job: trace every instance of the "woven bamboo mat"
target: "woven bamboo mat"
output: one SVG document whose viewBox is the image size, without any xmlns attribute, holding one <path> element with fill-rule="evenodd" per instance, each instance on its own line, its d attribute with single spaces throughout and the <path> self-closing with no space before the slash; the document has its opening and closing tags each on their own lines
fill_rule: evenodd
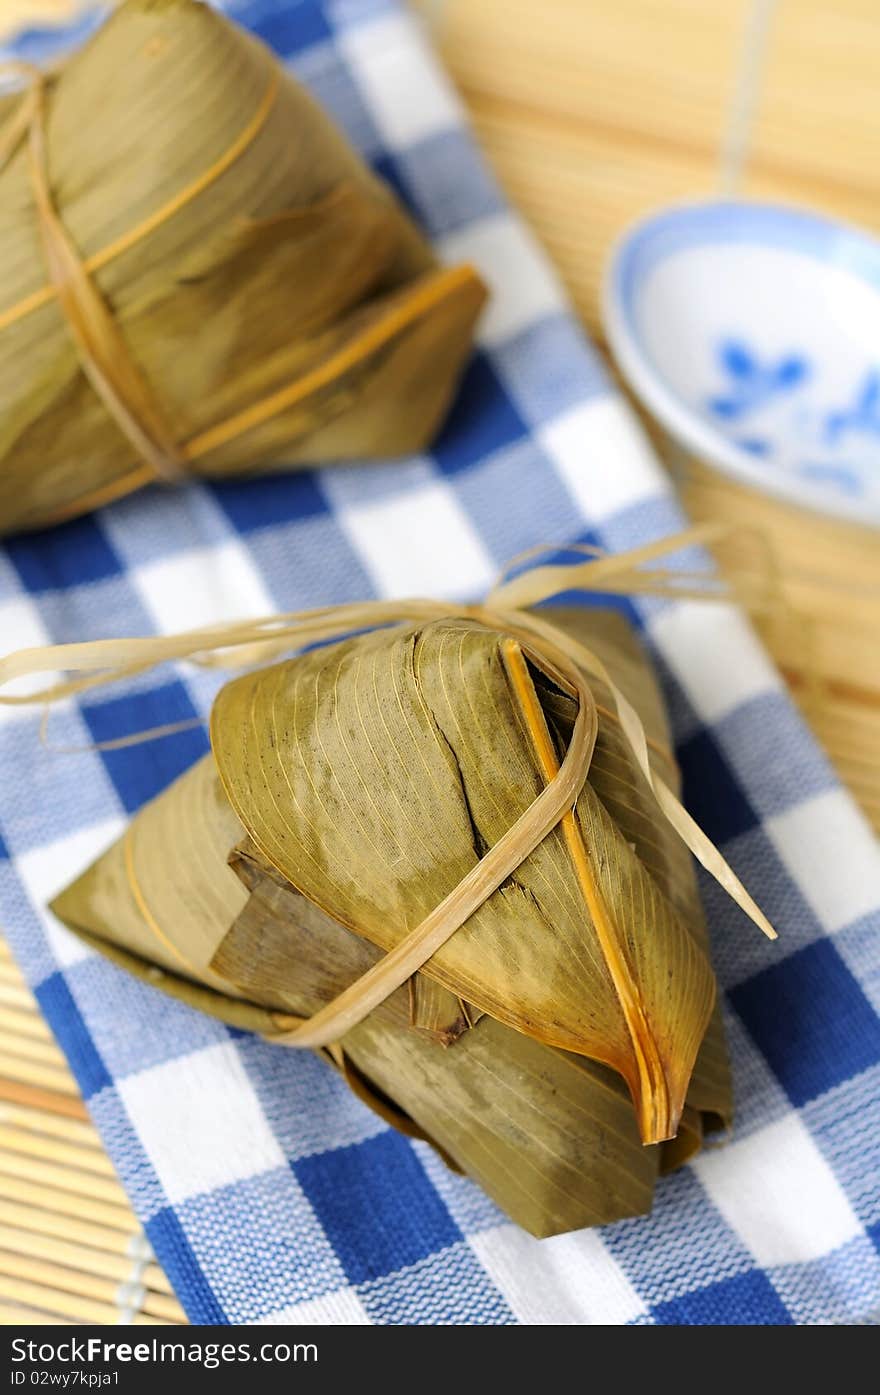
<svg viewBox="0 0 880 1395">
<path fill-rule="evenodd" d="M 184 1314 L 161 1268 L 157 1265 L 77 1092 L 76 1084 L 5 944 L 0 937 L 0 1323 L 119 1323 L 161 1325 L 185 1323 Z"/>
<path fill-rule="evenodd" d="M 629 222 L 671 201 L 724 191 L 807 204 L 880 232 L 880 105 L 873 99 L 880 62 L 880 26 L 873 0 L 617 0 L 418 0 L 422 11 L 467 104 L 479 138 L 506 190 L 549 250 L 590 332 L 603 344 L 599 290 L 611 245 Z M 874 826 L 880 832 L 880 540 L 876 533 L 793 508 L 732 483 L 698 462 L 680 460 L 648 424 L 692 516 L 759 528 L 776 554 L 787 599 L 798 616 L 759 627 L 805 715 Z M 731 575 L 746 580 L 754 570 L 754 553 L 734 545 L 720 560 Z"/>
<path fill-rule="evenodd" d="M 597 292 L 611 242 L 632 219 L 671 200 L 725 189 L 807 203 L 880 230 L 880 105 L 874 100 L 880 48 L 875 0 L 613 0 L 416 0 L 469 107 L 479 137 L 504 186 L 548 248 L 588 328 L 602 341 Z M 178 1323 L 185 1320 L 162 1272 L 143 1249 L 143 1239 L 61 1056 L 0 940 L 0 1321 Z M 790 599 L 811 621 L 765 624 L 765 639 L 844 779 L 880 830 L 880 547 L 874 534 L 797 511 L 731 484 L 694 460 L 671 465 L 691 514 L 760 526 L 772 539 Z M 81 0 L 0 0 L 0 35 L 21 23 L 62 21 L 78 8 Z M 734 548 L 721 561 L 735 575 L 748 575 L 755 559 Z"/>
</svg>

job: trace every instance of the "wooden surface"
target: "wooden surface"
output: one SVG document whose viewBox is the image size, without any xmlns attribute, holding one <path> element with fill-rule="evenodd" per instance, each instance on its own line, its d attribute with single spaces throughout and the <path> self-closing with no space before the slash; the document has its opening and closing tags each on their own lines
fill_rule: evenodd
<svg viewBox="0 0 880 1395">
<path fill-rule="evenodd" d="M 874 0 L 741 0 L 514 0 L 420 0 L 419 7 L 466 102 L 480 141 L 504 187 L 550 252 L 589 331 L 604 345 L 599 305 L 602 274 L 613 242 L 631 221 L 673 200 L 727 190 L 808 204 L 880 231 L 880 105 L 875 98 L 880 62 L 880 10 Z M 681 461 L 651 428 L 692 516 L 757 526 L 766 532 L 778 557 L 786 595 L 797 615 L 758 626 L 821 741 L 875 828 L 880 830 L 880 535 L 792 508 L 729 482 L 697 461 Z M 741 160 L 730 158 L 735 116 L 751 91 L 755 97 L 751 119 L 741 123 Z M 737 574 L 750 572 L 747 551 L 732 548 L 722 560 Z"/>
<path fill-rule="evenodd" d="M 507 192 L 547 246 L 589 330 L 602 342 L 598 288 L 612 241 L 633 218 L 674 199 L 726 190 L 807 203 L 880 230 L 880 105 L 875 98 L 880 61 L 880 14 L 875 0 L 581 0 L 416 0 L 463 95 L 481 142 Z M 0 942 L 0 1320 L 118 1322 L 125 1309 L 137 1225 L 76 1094 L 73 1079 Z M 763 624 L 764 637 L 844 779 L 880 829 L 880 542 L 875 534 L 805 514 L 728 483 L 695 461 L 682 462 L 666 452 L 686 504 L 694 516 L 757 524 L 774 542 L 789 600 L 802 617 Z M 179 1322 L 184 1318 L 158 1266 L 141 1260 L 137 1322 Z M 0 0 L 0 35 L 18 20 L 63 19 L 77 8 L 77 0 Z M 754 571 L 754 555 L 734 547 L 721 560 L 735 575 Z"/>
<path fill-rule="evenodd" d="M 57 1322 L 153 1325 L 180 1324 L 186 1319 L 165 1275 L 155 1262 L 78 1093 L 74 1079 L 11 958 L 4 941 L 0 937 L 0 1324 Z"/>
</svg>

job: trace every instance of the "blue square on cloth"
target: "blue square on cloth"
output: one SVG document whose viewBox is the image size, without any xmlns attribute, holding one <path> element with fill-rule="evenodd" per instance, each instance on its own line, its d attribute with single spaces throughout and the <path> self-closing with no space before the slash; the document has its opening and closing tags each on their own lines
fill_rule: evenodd
<svg viewBox="0 0 880 1395">
<path fill-rule="evenodd" d="M 102 528 L 94 517 L 87 516 L 44 532 L 8 539 L 5 544 L 8 555 L 14 565 L 25 588 L 32 593 L 60 590 L 102 580 L 122 574 L 122 565 Z"/>
<path fill-rule="evenodd" d="M 345 1277 L 339 1256 L 292 1170 L 282 1163 L 257 1174 L 191 1196 L 178 1203 L 178 1214 L 185 1225 L 195 1259 L 206 1270 L 215 1275 L 214 1293 L 231 1324 L 258 1319 L 300 1302 L 313 1300 L 345 1287 Z M 259 1290 L 242 1299 L 243 1280 L 254 1271 L 260 1275 Z M 218 1204 L 226 1216 L 234 1219 L 232 1227 L 217 1224 Z M 234 1229 L 235 1249 L 229 1245 L 230 1228 Z"/>
<path fill-rule="evenodd" d="M 525 437 L 493 453 L 487 460 L 478 462 L 470 470 L 455 475 L 453 483 L 457 500 L 463 505 L 499 569 L 534 544 L 534 502 L 536 495 L 540 495 L 542 512 L 547 521 L 547 538 L 562 537 L 571 526 L 571 497 L 545 453 L 533 437 Z M 505 498 L 505 508 L 499 511 L 498 498 Z M 565 604 L 563 600 L 554 597 L 554 603 Z"/>
<path fill-rule="evenodd" d="M 407 192 L 407 202 L 415 208 L 418 220 L 432 238 L 441 238 L 480 219 L 502 212 L 503 205 L 493 183 L 487 179 L 482 160 L 471 142 L 463 138 L 460 130 L 446 130 L 425 138 L 396 155 L 397 174 Z"/>
<path fill-rule="evenodd" d="M 780 691 L 768 691 L 740 704 L 714 725 L 713 732 L 736 779 L 751 791 L 755 809 L 763 821 L 784 812 L 796 804 L 833 788 L 837 782 L 829 763 L 816 758 L 815 741 L 792 706 L 790 699 Z"/>
<path fill-rule="evenodd" d="M 54 1032 L 74 1071 L 83 1096 L 87 1100 L 105 1088 L 112 1087 L 113 1082 L 83 1019 L 78 1006 L 61 972 L 54 972 L 35 989 L 35 995 L 44 1014 L 53 1025 Z"/>
<path fill-rule="evenodd" d="M 421 1325 L 506 1325 L 514 1322 L 513 1315 L 501 1294 L 487 1278 L 486 1272 L 467 1243 L 462 1241 L 439 1254 L 433 1255 L 405 1269 L 359 1287 L 358 1294 L 372 1322 L 385 1325 L 417 1323 Z"/>
<path fill-rule="evenodd" d="M 770 1274 L 773 1285 L 796 1325 L 849 1325 L 853 1314 L 858 1311 L 865 1294 L 880 1295 L 880 1256 L 868 1236 L 859 1235 L 818 1261 L 810 1261 L 772 1267 Z"/>
<path fill-rule="evenodd" d="M 707 730 L 700 730 L 678 747 L 677 754 L 682 774 L 685 806 L 707 835 L 717 843 L 724 844 L 755 827 L 759 821 L 744 791 L 734 776 L 717 743 Z"/>
<path fill-rule="evenodd" d="M 372 594 L 370 579 L 362 560 L 336 519 L 328 512 L 300 520 L 293 535 L 286 527 L 267 527 L 254 532 L 247 539 L 248 557 L 257 568 L 275 606 L 280 610 L 297 610 L 348 602 Z"/>
<path fill-rule="evenodd" d="M 831 1167 L 855 1214 L 868 1233 L 874 1235 L 880 1249 L 880 1188 L 877 1183 L 880 1173 L 880 1063 L 867 1071 L 818 1097 L 803 1108 L 802 1118 L 812 1138 Z"/>
<path fill-rule="evenodd" d="M 294 6 L 279 5 L 273 0 L 268 3 L 261 3 L 257 0 L 245 0 L 245 4 L 234 6 L 233 13 L 237 21 L 248 26 L 276 51 L 289 57 L 307 48 L 331 38 L 333 32 L 327 20 L 322 0 L 298 0 Z"/>
<path fill-rule="evenodd" d="M 435 1190 L 407 1140 L 391 1130 L 355 1145 L 304 1158 L 292 1164 L 295 1174 L 310 1201 L 352 1283 L 364 1283 L 410 1265 L 461 1240 L 461 1233 Z"/>
<path fill-rule="evenodd" d="M 704 915 L 711 933 L 714 965 L 720 983 L 728 990 L 755 977 L 766 968 L 778 966 L 785 958 L 817 940 L 823 933 L 821 925 L 802 888 L 791 877 L 766 824 L 760 823 L 739 837 L 725 851 L 742 883 L 756 893 L 761 908 L 772 924 L 782 931 L 781 939 L 773 941 L 749 927 L 743 913 L 709 873 L 698 867 L 698 880 Z"/>
<path fill-rule="evenodd" d="M 880 909 L 859 917 L 835 934 L 834 941 L 837 949 L 847 966 L 860 982 L 874 1011 L 880 1018 L 880 954 L 877 949 L 880 944 Z"/>
<path fill-rule="evenodd" d="M 693 1170 L 685 1168 L 663 1179 L 656 1190 L 651 1214 L 617 1222 L 604 1228 L 602 1234 L 604 1243 L 645 1304 L 655 1310 L 689 1291 L 701 1288 L 713 1280 L 728 1279 L 749 1271 L 754 1262 L 747 1248 L 710 1199 Z"/>
<path fill-rule="evenodd" d="M 263 478 L 258 487 L 246 479 L 213 483 L 209 486 L 216 499 L 238 531 L 245 534 L 285 524 L 298 523 L 311 516 L 329 513 L 327 502 L 318 485 L 315 475 L 309 470 Z"/>
<path fill-rule="evenodd" d="M 176 1293 L 192 1322 L 202 1324 L 226 1324 L 227 1317 L 217 1300 L 192 1250 L 185 1231 L 172 1207 L 168 1205 L 151 1218 L 145 1225 L 147 1237 L 155 1253 L 162 1256 L 163 1267 Z"/>
<path fill-rule="evenodd" d="M 353 1146 L 387 1129 L 385 1122 L 354 1095 L 338 1072 L 313 1052 L 284 1050 L 251 1033 L 237 1033 L 227 1028 L 236 1037 L 238 1054 L 270 1127 L 288 1161 Z"/>
<path fill-rule="evenodd" d="M 478 352 L 472 359 L 464 374 L 453 409 L 432 449 L 436 462 L 445 473 L 451 475 L 468 468 L 495 452 L 524 437 L 527 429 L 486 355 Z"/>
<path fill-rule="evenodd" d="M 114 547 L 130 575 L 138 567 L 177 557 L 193 548 L 195 539 L 200 550 L 222 545 L 233 535 L 228 516 L 220 509 L 207 484 L 192 482 L 172 488 L 146 487 L 102 509 L 101 520 Z"/>
<path fill-rule="evenodd" d="M 384 152 L 370 160 L 370 164 L 375 174 L 389 186 L 406 209 L 417 220 L 419 215 L 413 191 L 407 182 L 406 173 L 395 157 L 388 152 Z"/>
<path fill-rule="evenodd" d="M 144 1224 L 165 1207 L 168 1199 L 161 1181 L 140 1137 L 130 1129 L 130 1117 L 118 1089 L 101 1089 L 89 1100 L 89 1109 L 93 1120 L 108 1151 L 112 1156 L 115 1170 L 137 1215 Z M 89 1003 L 75 983 L 74 991 L 84 1017 L 89 1020 Z M 105 1057 L 106 1064 L 112 1068 L 114 1063 L 109 1057 Z M 121 1016 L 126 1012 L 125 1005 L 121 1005 Z M 114 972 L 120 977 L 122 972 L 114 967 Z"/>
<path fill-rule="evenodd" d="M 101 757 L 126 810 L 131 814 L 165 788 L 208 750 L 208 740 L 201 727 L 156 739 L 145 748 L 143 744 L 101 752 Z M 81 709 L 95 742 L 105 742 L 138 733 L 158 726 L 187 720 L 198 716 L 183 684 L 175 680 L 161 686 L 120 698 L 81 703 Z"/>
<path fill-rule="evenodd" d="M 85 1018 L 90 1024 L 95 1045 L 116 1081 L 226 1041 L 227 1028 L 215 1018 L 195 1010 L 176 998 L 122 971 L 102 955 L 94 954 L 66 968 L 67 980 Z M 113 1002 L 114 1012 L 102 1012 L 102 1006 Z M 137 1034 L 131 1032 L 132 1020 L 140 1024 Z"/>
<path fill-rule="evenodd" d="M 753 1269 L 748 1272 L 690 1292 L 655 1307 L 652 1311 L 656 1322 L 662 1325 L 792 1325 L 792 1318 L 770 1281 L 762 1271 Z"/>
<path fill-rule="evenodd" d="M 568 314 L 548 314 L 493 348 L 493 359 L 504 385 L 520 414 L 534 429 L 550 423 L 594 397 L 609 390 L 608 374 L 597 353 L 589 351 Z M 589 467 L 589 459 L 584 460 L 585 469 Z"/>
<path fill-rule="evenodd" d="M 1 831 L 0 833 L 0 859 L 7 860 L 9 859 L 9 853 Z"/>
<path fill-rule="evenodd" d="M 822 938 L 730 990 L 730 1000 L 795 1105 L 800 1106 L 874 1065 L 880 1058 L 880 1024 L 862 990 L 830 940 Z"/>
<path fill-rule="evenodd" d="M 291 65 L 297 79 L 307 87 L 310 93 L 332 116 L 335 124 L 367 162 L 380 158 L 384 147 L 373 117 L 361 91 L 348 68 L 340 62 L 334 44 L 318 44 L 295 57 Z"/>
</svg>

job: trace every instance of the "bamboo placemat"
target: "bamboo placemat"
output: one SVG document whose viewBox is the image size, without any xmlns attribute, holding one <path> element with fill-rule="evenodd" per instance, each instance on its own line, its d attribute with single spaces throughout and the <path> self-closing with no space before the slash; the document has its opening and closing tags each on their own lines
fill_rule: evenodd
<svg viewBox="0 0 880 1395">
<path fill-rule="evenodd" d="M 724 191 L 807 204 L 880 232 L 880 105 L 873 99 L 880 62 L 880 29 L 874 0 L 645 0 L 437 0 L 419 0 L 418 4 L 463 95 L 482 144 L 502 184 L 549 250 L 585 323 L 598 343 L 605 345 L 599 303 L 603 271 L 613 242 L 631 221 L 669 202 Z M 692 517 L 752 525 L 764 531 L 776 555 L 788 600 L 803 617 L 759 627 L 814 730 L 872 823 L 880 832 L 880 539 L 876 533 L 787 506 L 729 481 L 696 461 L 681 461 L 651 427 Z M 720 560 L 735 575 L 746 575 L 755 560 L 748 549 L 732 549 Z"/>
<path fill-rule="evenodd" d="M 874 0 L 614 0 L 416 0 L 468 105 L 477 133 L 503 184 L 551 253 L 588 328 L 602 342 L 598 289 L 613 238 L 635 217 L 675 199 L 735 188 L 747 194 L 804 202 L 880 229 L 880 105 L 875 100 L 880 41 Z M 162 1272 L 143 1250 L 143 1238 L 76 1091 L 75 1083 L 0 939 L 0 1321 L 178 1323 L 185 1320 Z M 772 539 L 791 600 L 812 620 L 809 628 L 788 621 L 764 626 L 765 637 L 815 730 L 863 808 L 880 829 L 880 548 L 875 534 L 797 511 L 729 483 L 699 463 L 672 462 L 684 500 L 694 517 L 758 524 Z M 80 7 L 80 0 L 0 0 L 0 34 L 22 23 L 62 21 Z M 741 573 L 754 563 L 746 550 L 721 560 Z"/>
<path fill-rule="evenodd" d="M 38 1323 L 179 1324 L 187 1321 L 165 1275 L 155 1260 L 80 1098 L 73 1076 L 0 936 L 0 1324 Z"/>
</svg>

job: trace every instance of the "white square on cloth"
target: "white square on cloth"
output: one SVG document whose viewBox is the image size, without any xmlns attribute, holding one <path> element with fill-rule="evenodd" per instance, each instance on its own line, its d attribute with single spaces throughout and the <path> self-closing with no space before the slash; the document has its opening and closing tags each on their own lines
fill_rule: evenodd
<svg viewBox="0 0 880 1395">
<path fill-rule="evenodd" d="M 420 596 L 427 597 L 469 598 L 483 595 L 493 581 L 498 570 L 455 495 L 439 480 L 410 492 L 378 502 L 346 508 L 337 518 L 356 549 L 380 596 L 391 598 Z"/>
<path fill-rule="evenodd" d="M 679 603 L 660 612 L 650 623 L 651 636 L 700 718 L 712 725 L 744 702 L 781 687 L 779 675 L 762 648 L 755 644 L 747 620 L 733 607 L 693 601 Z M 719 636 L 723 633 L 725 642 L 737 656 L 737 661 L 726 666 L 723 682 L 719 682 L 717 655 Z"/>
<path fill-rule="evenodd" d="M 341 36 L 339 44 L 385 144 L 393 151 L 405 149 L 419 141 L 457 126 L 463 119 L 461 107 L 450 84 L 421 45 L 415 45 L 412 21 L 402 16 L 390 16 L 350 30 Z"/>
<path fill-rule="evenodd" d="M 23 648 L 37 647 L 50 644 L 52 640 L 43 623 L 37 607 L 23 592 L 14 598 L 0 603 L 0 654 L 5 655 Z M 35 691 L 48 686 L 62 675 L 48 673 L 12 681 L 2 689 L 4 696 L 13 696 Z M 0 704 L 0 724 L 22 719 L 22 715 L 32 709 Z"/>
<path fill-rule="evenodd" d="M 221 544 L 187 551 L 137 567 L 130 573 L 145 607 L 161 633 L 172 633 L 231 620 L 261 617 L 273 614 L 276 607 L 245 547 L 233 538 Z"/>
<path fill-rule="evenodd" d="M 344 1325 L 371 1325 L 371 1321 L 357 1293 L 351 1287 L 329 1293 L 319 1298 L 308 1300 L 268 1314 L 253 1325 L 291 1324 L 299 1326 Z"/>
<path fill-rule="evenodd" d="M 116 1087 L 171 1205 L 288 1163 L 268 1123 L 233 1042 L 223 1042 L 119 1080 Z"/>
<path fill-rule="evenodd" d="M 598 524 L 629 507 L 668 490 L 668 481 L 654 457 L 644 432 L 624 402 L 615 394 L 607 393 L 587 400 L 536 432 L 538 441 L 557 469 L 586 519 Z"/>
<path fill-rule="evenodd" d="M 796 1113 L 741 1140 L 701 1153 L 692 1164 L 711 1199 L 733 1230 L 763 1268 L 818 1259 L 860 1234 L 860 1225 L 832 1171 Z"/>
<path fill-rule="evenodd" d="M 875 909 L 877 884 L 880 880 L 880 847 L 867 824 L 855 815 L 850 796 L 840 788 L 834 788 L 767 820 L 765 827 L 782 861 L 826 931 L 834 933 Z M 822 848 L 822 857 L 815 856 L 818 848 Z"/>
<path fill-rule="evenodd" d="M 478 338 L 483 344 L 494 345 L 511 338 L 544 317 L 567 309 L 560 284 L 546 259 L 528 230 L 508 213 L 499 213 L 472 223 L 440 240 L 439 251 L 445 263 L 472 262 L 489 286 L 490 297 L 478 323 Z"/>
<path fill-rule="evenodd" d="M 48 941 L 59 965 L 65 969 L 93 954 L 86 944 L 60 924 L 46 908 L 54 896 L 69 884 L 119 837 L 125 828 L 125 819 L 114 817 L 78 830 L 54 841 L 32 849 L 18 856 L 16 866 L 25 888 L 45 927 Z"/>
<path fill-rule="evenodd" d="M 644 1313 L 644 1304 L 596 1232 L 583 1231 L 538 1241 L 509 1223 L 471 1236 L 468 1242 L 522 1324 L 534 1325 L 593 1325 L 626 1324 Z"/>
</svg>

